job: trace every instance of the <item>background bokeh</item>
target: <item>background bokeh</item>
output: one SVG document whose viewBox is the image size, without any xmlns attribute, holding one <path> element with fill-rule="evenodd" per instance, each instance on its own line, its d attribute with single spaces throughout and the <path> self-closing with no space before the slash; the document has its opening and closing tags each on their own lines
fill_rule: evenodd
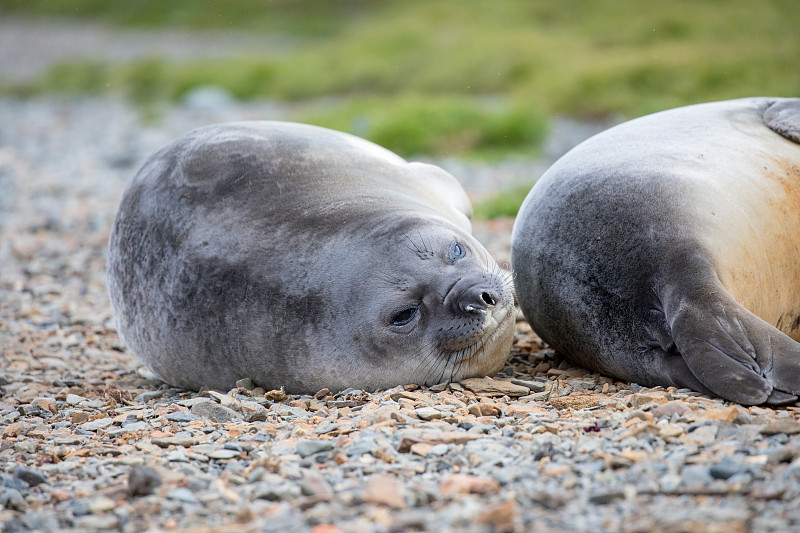
<svg viewBox="0 0 800 533">
<path fill-rule="evenodd" d="M 0 91 L 6 95 L 28 97 L 51 93 L 76 94 L 120 93 L 141 111 L 144 120 L 156 121 L 166 107 L 191 101 L 263 101 L 266 117 L 272 109 L 279 118 L 313 123 L 358 134 L 406 156 L 453 156 L 494 160 L 536 156 L 555 117 L 614 122 L 659 110 L 704 101 L 759 95 L 790 96 L 800 95 L 800 3 L 795 0 L 677 1 L 538 1 L 510 0 L 346 1 L 240 0 L 236 2 L 176 0 L 33 2 L 26 0 L 0 0 L 0 22 L 7 29 L 22 20 L 45 20 L 61 33 L 74 34 L 39 51 L 14 50 L 15 43 L 0 39 L 4 54 L 31 54 L 29 63 L 41 66 L 17 76 L 0 62 Z M 105 30 L 108 39 L 91 41 L 84 33 Z"/>
</svg>

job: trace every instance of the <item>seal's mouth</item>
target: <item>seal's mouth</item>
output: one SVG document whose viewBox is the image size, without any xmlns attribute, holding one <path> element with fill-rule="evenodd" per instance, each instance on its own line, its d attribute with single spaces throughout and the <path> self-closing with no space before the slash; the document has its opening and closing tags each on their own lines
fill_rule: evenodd
<svg viewBox="0 0 800 533">
<path fill-rule="evenodd" d="M 476 341 L 463 348 L 454 351 L 450 351 L 447 356 L 448 362 L 454 365 L 462 365 L 475 358 L 476 354 L 481 353 L 484 347 L 489 346 L 495 343 L 503 332 L 503 327 L 505 322 L 512 317 L 513 305 L 509 304 L 494 309 L 491 313 L 487 313 L 483 322 L 479 330 L 475 333 Z"/>
</svg>

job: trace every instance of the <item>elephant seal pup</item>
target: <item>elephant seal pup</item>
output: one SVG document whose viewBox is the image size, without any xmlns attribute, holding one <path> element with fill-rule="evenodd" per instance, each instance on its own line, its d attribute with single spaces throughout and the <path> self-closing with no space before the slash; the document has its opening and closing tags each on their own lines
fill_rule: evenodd
<svg viewBox="0 0 800 533">
<path fill-rule="evenodd" d="M 146 162 L 125 190 L 110 238 L 107 269 L 111 302 L 121 338 L 160 380 L 189 389 L 205 387 L 228 390 L 246 376 L 265 389 L 284 387 L 291 394 L 354 388 L 373 390 L 407 383 L 432 384 L 500 371 L 511 349 L 515 319 L 512 283 L 470 233 L 471 204 L 455 178 L 435 166 L 408 162 L 383 148 L 353 136 L 313 126 L 276 122 L 242 122 L 200 128 L 164 148 Z"/>
<path fill-rule="evenodd" d="M 512 263 L 518 300 L 532 327 L 547 342 L 576 363 L 615 377 L 645 385 L 686 387 L 744 404 L 789 403 L 800 393 L 800 143 L 800 99 L 752 98 L 682 107 L 627 122 L 587 140 L 555 163 L 533 187 L 519 212 L 512 235 Z"/>
</svg>

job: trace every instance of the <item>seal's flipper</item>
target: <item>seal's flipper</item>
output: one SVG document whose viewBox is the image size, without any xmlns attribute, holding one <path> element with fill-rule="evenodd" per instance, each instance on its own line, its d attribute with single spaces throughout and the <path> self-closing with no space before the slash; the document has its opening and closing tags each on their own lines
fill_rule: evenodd
<svg viewBox="0 0 800 533">
<path fill-rule="evenodd" d="M 800 144 L 800 98 L 780 100 L 772 103 L 768 106 L 763 115 L 764 122 L 768 127 L 784 137 L 796 143 Z"/>
<path fill-rule="evenodd" d="M 721 397 L 738 403 L 752 405 L 765 403 L 780 404 L 795 401 L 800 393 L 800 344 L 759 318 L 731 299 L 727 299 L 708 305 L 695 305 L 684 300 L 667 315 L 676 347 L 687 367 L 703 385 Z"/>
</svg>

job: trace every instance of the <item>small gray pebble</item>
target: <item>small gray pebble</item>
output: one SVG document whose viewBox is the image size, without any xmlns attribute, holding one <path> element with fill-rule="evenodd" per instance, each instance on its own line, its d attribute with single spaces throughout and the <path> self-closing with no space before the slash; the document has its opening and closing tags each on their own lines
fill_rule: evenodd
<svg viewBox="0 0 800 533">
<path fill-rule="evenodd" d="M 12 488 L 18 490 L 22 492 L 27 492 L 29 486 L 26 482 L 21 479 L 4 474 L 0 474 L 0 487 L 5 487 Z"/>
<path fill-rule="evenodd" d="M 737 474 L 740 474 L 746 472 L 748 468 L 747 464 L 737 461 L 730 457 L 724 457 L 722 460 L 710 466 L 709 471 L 710 475 L 715 479 L 719 479 L 726 480 Z"/>
<path fill-rule="evenodd" d="M 186 503 L 197 503 L 198 500 L 194 493 L 189 489 L 185 487 L 180 487 L 167 494 L 166 498 L 170 500 L 175 500 Z"/>
<path fill-rule="evenodd" d="M 333 443 L 329 441 L 318 439 L 304 439 L 297 442 L 297 453 L 304 458 L 317 453 L 328 451 L 333 449 Z"/>
<path fill-rule="evenodd" d="M 612 491 L 610 492 L 603 492 L 594 494 L 589 497 L 590 502 L 596 505 L 605 505 L 617 500 L 624 498 L 624 493 L 620 491 Z"/>
<path fill-rule="evenodd" d="M 544 392 L 546 388 L 546 384 L 541 382 L 535 381 L 531 381 L 518 379 L 514 379 L 510 381 L 513 384 L 524 386 L 536 393 Z"/>
<path fill-rule="evenodd" d="M 156 487 L 160 485 L 162 481 L 158 473 L 154 468 L 145 466 L 135 466 L 130 471 L 128 477 L 128 491 L 131 496 L 142 496 L 154 493 Z"/>
<path fill-rule="evenodd" d="M 74 406 L 79 404 L 85 400 L 86 398 L 83 397 L 78 395 L 72 394 L 68 394 L 66 397 L 66 403 L 69 405 Z"/>
<path fill-rule="evenodd" d="M 135 431 L 144 430 L 148 429 L 149 425 L 145 422 L 141 421 L 137 421 L 135 422 L 124 422 L 122 426 L 124 432 L 130 432 Z"/>
<path fill-rule="evenodd" d="M 430 451 L 431 455 L 440 456 L 446 455 L 450 448 L 448 444 L 438 444 L 433 446 Z"/>
<path fill-rule="evenodd" d="M 247 390 L 252 390 L 255 388 L 255 384 L 253 382 L 251 378 L 245 378 L 238 380 L 235 384 L 237 388 L 239 388 Z"/>
<path fill-rule="evenodd" d="M 685 465 L 681 472 L 681 481 L 682 485 L 690 487 L 704 486 L 711 482 L 712 480 L 708 467 L 704 465 Z"/>
<path fill-rule="evenodd" d="M 146 392 L 141 394 L 136 397 L 135 401 L 138 403 L 145 403 L 154 399 L 159 398 L 164 394 L 164 391 L 152 391 Z"/>
<path fill-rule="evenodd" d="M 244 422 L 262 422 L 267 420 L 268 416 L 268 411 L 262 408 L 248 413 L 244 416 Z"/>
<path fill-rule="evenodd" d="M 25 482 L 30 488 L 47 482 L 46 478 L 40 473 L 30 469 L 19 466 L 13 469 L 13 476 Z"/>
<path fill-rule="evenodd" d="M 20 491 L 10 487 L 3 487 L 0 491 L 0 508 L 5 508 L 22 511 L 26 508 L 26 502 Z"/>
<path fill-rule="evenodd" d="M 241 451 L 239 451 L 232 449 L 222 448 L 224 449 L 215 450 L 207 454 L 209 458 L 219 460 L 224 460 L 233 459 L 241 455 Z"/>
<path fill-rule="evenodd" d="M 240 414 L 233 410 L 223 406 L 212 400 L 208 400 L 196 403 L 192 406 L 191 411 L 194 414 L 200 417 L 205 418 L 218 423 L 225 423 L 242 418 Z"/>
<path fill-rule="evenodd" d="M 176 422 L 184 423 L 201 419 L 199 416 L 191 412 L 187 411 L 175 411 L 177 412 L 170 413 L 166 415 L 167 420 Z"/>
</svg>

